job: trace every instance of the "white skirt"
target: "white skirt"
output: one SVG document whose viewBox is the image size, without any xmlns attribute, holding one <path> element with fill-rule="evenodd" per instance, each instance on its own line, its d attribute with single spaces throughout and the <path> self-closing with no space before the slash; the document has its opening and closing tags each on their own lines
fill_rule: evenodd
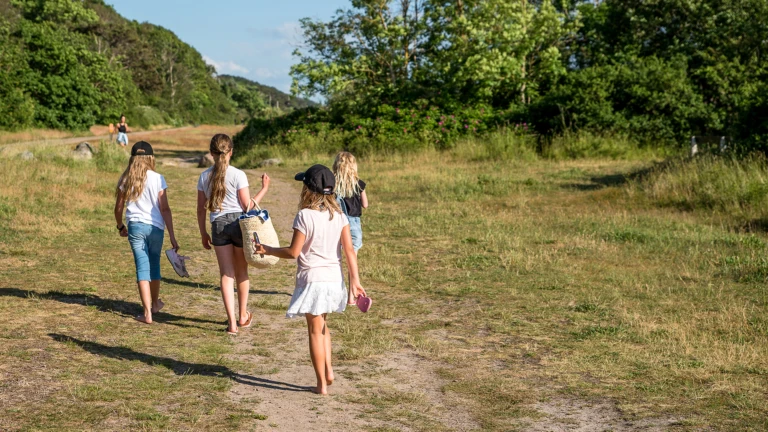
<svg viewBox="0 0 768 432">
<path fill-rule="evenodd" d="M 295 288 L 286 316 L 290 318 L 307 314 L 318 316 L 323 314 L 335 312 L 340 313 L 345 310 L 347 301 L 347 290 L 343 281 L 338 282 L 319 282 L 309 283 L 305 286 Z"/>
</svg>

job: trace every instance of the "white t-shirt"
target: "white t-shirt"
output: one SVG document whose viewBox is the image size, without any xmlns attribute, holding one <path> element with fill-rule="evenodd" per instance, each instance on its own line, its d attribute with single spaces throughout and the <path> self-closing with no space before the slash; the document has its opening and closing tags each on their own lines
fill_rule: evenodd
<svg viewBox="0 0 768 432">
<path fill-rule="evenodd" d="M 131 222 L 140 222 L 152 225 L 156 227 L 164 230 L 165 226 L 164 220 L 160 211 L 159 202 L 159 192 L 167 189 L 167 185 L 163 176 L 149 169 L 146 174 L 146 178 L 143 191 L 140 197 L 135 201 L 128 202 L 126 209 L 126 221 Z"/>
<path fill-rule="evenodd" d="M 329 218 L 329 212 L 307 209 L 302 209 L 295 217 L 293 227 L 301 232 L 307 237 L 297 261 L 296 287 L 302 287 L 314 282 L 343 282 L 343 273 L 341 263 L 341 237 L 342 229 L 350 223 L 344 213 L 336 213 L 331 221 Z"/>
<path fill-rule="evenodd" d="M 249 186 L 248 180 L 246 174 L 242 171 L 229 165 L 225 175 L 226 193 L 219 211 L 213 211 L 209 214 L 211 223 L 218 217 L 225 214 L 243 212 L 238 197 L 238 191 Z M 209 178 L 214 167 L 211 167 L 201 173 L 198 183 L 197 189 L 204 192 L 207 199 L 210 199 Z"/>
</svg>

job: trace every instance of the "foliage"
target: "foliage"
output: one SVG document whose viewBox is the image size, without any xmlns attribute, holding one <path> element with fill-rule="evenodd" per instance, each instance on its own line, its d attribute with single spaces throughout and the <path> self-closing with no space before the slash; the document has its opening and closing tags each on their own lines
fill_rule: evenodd
<svg viewBox="0 0 768 432">
<path fill-rule="evenodd" d="M 743 151 L 768 150 L 768 59 L 764 54 L 764 41 L 768 39 L 768 28 L 763 17 L 768 15 L 768 3 L 764 0 L 606 0 L 602 1 L 560 0 L 354 0 L 329 21 L 302 19 L 305 45 L 295 53 L 298 63 L 291 69 L 295 94 L 323 97 L 328 103 L 328 126 L 349 128 L 351 120 L 363 126 L 380 117 L 381 106 L 422 110 L 434 106 L 445 116 L 485 108 L 488 130 L 516 123 L 529 123 L 541 138 L 583 130 L 598 136 L 618 135 L 643 146 L 679 148 L 693 135 L 730 135 Z M 461 134 L 441 136 L 424 127 L 420 146 L 450 146 Z M 389 131 L 367 129 L 385 136 L 369 136 L 373 140 L 411 140 L 413 136 L 392 131 L 415 130 L 399 123 Z M 306 120 L 300 115 L 278 123 L 284 127 L 273 136 L 306 129 Z M 263 134 L 250 134 L 249 139 L 263 138 Z M 344 146 L 354 140 L 343 139 Z"/>
<path fill-rule="evenodd" d="M 261 107 L 259 89 L 254 90 L 254 94 L 223 91 L 212 67 L 206 64 L 200 54 L 167 29 L 150 24 L 126 20 L 101 0 L 0 0 L 0 109 L 0 128 L 8 130 L 32 127 L 55 128 L 72 130 L 85 129 L 96 123 L 115 123 L 121 114 L 127 114 L 129 123 L 141 127 L 148 127 L 153 124 L 230 123 L 234 121 L 239 107 L 253 114 Z M 292 98 L 298 106 L 303 103 L 298 99 Z"/>
</svg>

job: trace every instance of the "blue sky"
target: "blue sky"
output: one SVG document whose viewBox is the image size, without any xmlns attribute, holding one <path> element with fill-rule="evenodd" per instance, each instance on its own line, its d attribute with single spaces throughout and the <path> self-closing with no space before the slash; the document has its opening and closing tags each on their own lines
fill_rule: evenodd
<svg viewBox="0 0 768 432">
<path fill-rule="evenodd" d="M 220 74 L 239 75 L 289 92 L 291 81 L 288 71 L 294 60 L 291 54 L 301 43 L 299 21 L 303 17 L 325 20 L 330 19 L 338 8 L 348 8 L 350 0 L 221 0 L 217 1 L 201 0 L 105 0 L 123 16 L 129 19 L 160 25 L 171 30 L 184 41 L 195 47 L 209 63 L 215 66 Z"/>
</svg>

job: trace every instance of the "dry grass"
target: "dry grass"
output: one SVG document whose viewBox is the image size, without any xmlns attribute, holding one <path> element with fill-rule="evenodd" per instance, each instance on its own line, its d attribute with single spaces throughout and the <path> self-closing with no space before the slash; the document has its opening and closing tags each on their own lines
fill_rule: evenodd
<svg viewBox="0 0 768 432">
<path fill-rule="evenodd" d="M 568 161 L 466 160 L 459 149 L 453 153 L 428 153 L 360 161 L 361 175 L 367 182 L 371 207 L 364 217 L 365 245 L 359 254 L 364 281 L 375 302 L 372 313 L 333 317 L 340 364 L 355 368 L 400 351 L 439 366 L 440 390 L 484 430 L 524 429 L 537 414 L 536 405 L 557 398 L 610 402 L 624 421 L 665 418 L 668 430 L 765 430 L 768 426 L 768 317 L 766 234 L 737 232 L 716 213 L 659 206 L 626 180 L 624 174 L 646 168 L 649 162 L 593 160 Z M 90 165 L 43 159 L 28 164 L 0 159 L 0 334 L 5 350 L 0 353 L 0 418 L 12 419 L 7 429 L 213 429 L 268 426 L 257 414 L 224 398 L 232 376 L 248 370 L 270 375 L 280 367 L 280 352 L 294 342 L 284 330 L 268 332 L 246 352 L 238 352 L 223 334 L 214 274 L 208 270 L 185 283 L 165 283 L 164 295 L 175 307 L 159 327 L 136 327 L 127 316 L 138 310 L 129 251 L 115 235 L 110 212 L 115 175 Z M 448 429 L 421 393 L 403 389 L 362 387 L 348 400 L 365 406 L 365 419 L 387 418 L 395 429 L 430 430 Z M 174 190 L 170 194 L 183 247 L 203 261 L 212 259 L 198 251 L 193 208 L 197 170 L 162 168 Z M 205 151 L 211 130 L 152 136 L 151 142 L 168 155 Z M 263 275 L 261 290 L 290 286 L 293 270 L 287 264 Z M 317 156 L 291 161 L 269 173 L 285 180 L 312 161 L 331 163 L 330 157 Z M 279 314 L 288 297 L 261 295 L 252 302 L 259 312 Z"/>
<path fill-rule="evenodd" d="M 0 131 L 0 144 L 9 144 L 33 141 L 42 141 L 59 139 L 79 136 L 83 136 L 84 132 L 71 132 L 47 129 L 32 129 L 15 132 Z"/>
</svg>

